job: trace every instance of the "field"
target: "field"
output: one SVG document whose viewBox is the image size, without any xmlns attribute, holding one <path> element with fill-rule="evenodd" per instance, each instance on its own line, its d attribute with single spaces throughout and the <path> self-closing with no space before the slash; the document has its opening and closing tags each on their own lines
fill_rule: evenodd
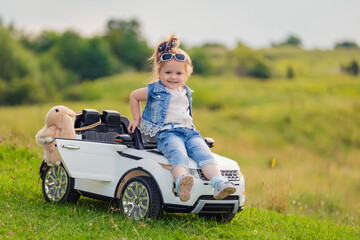
<svg viewBox="0 0 360 240">
<path fill-rule="evenodd" d="M 37 169 L 41 161 L 42 148 L 35 145 L 34 136 L 43 125 L 47 111 L 54 105 L 61 104 L 69 107 L 75 111 L 80 111 L 85 108 L 118 110 L 122 115 L 130 116 L 128 99 L 131 91 L 143 86 L 152 79 L 148 73 L 128 73 L 85 83 L 72 90 L 71 94 L 81 101 L 57 102 L 40 105 L 9 107 L 0 107 L 1 169 L 1 192 L 0 207 L 1 211 L 0 232 L 5 239 L 11 232 L 20 238 L 70 238 L 73 231 L 81 238 L 119 238 L 134 239 L 180 238 L 185 234 L 193 239 L 238 238 L 322 238 L 354 239 L 359 238 L 360 208 L 360 78 L 339 74 L 338 63 L 346 60 L 344 52 L 336 56 L 317 54 L 318 60 L 307 61 L 308 55 L 268 53 L 274 58 L 281 54 L 282 58 L 274 64 L 275 77 L 267 81 L 262 81 L 231 76 L 211 77 L 192 76 L 188 84 L 194 91 L 194 123 L 203 135 L 216 139 L 213 151 L 238 161 L 246 180 L 246 210 L 226 226 L 213 222 L 207 222 L 190 215 L 167 214 L 160 221 L 128 222 L 117 215 L 118 207 L 105 203 L 83 198 L 77 205 L 47 205 L 42 198 L 41 187 Z M 295 79 L 288 80 L 282 75 L 289 63 L 295 68 Z"/>
<path fill-rule="evenodd" d="M 13 137 L 8 137 L 1 143 L 0 154 L 1 170 L 0 179 L 1 183 L 0 188 L 1 193 L 0 198 L 0 239 L 7 239 L 185 239 L 239 239 L 277 239 L 281 238 L 288 239 L 359 239 L 359 227 L 352 224 L 337 224 L 335 221 L 294 214 L 284 214 L 266 210 L 258 206 L 250 206 L 241 213 L 236 215 L 230 224 L 223 224 L 212 221 L 206 221 L 190 214 L 165 214 L 160 220 L 132 221 L 120 217 L 118 205 L 86 198 L 81 198 L 77 204 L 67 204 L 61 205 L 45 203 L 42 196 L 41 187 L 38 171 L 40 153 L 34 151 L 28 146 L 19 146 Z"/>
</svg>

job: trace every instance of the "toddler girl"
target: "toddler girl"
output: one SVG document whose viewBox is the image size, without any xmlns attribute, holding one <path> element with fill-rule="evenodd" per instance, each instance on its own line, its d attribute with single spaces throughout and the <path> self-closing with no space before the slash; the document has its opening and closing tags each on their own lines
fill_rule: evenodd
<svg viewBox="0 0 360 240">
<path fill-rule="evenodd" d="M 178 47 L 180 42 L 172 35 L 168 40 L 161 43 L 156 47 L 150 60 L 153 60 L 153 71 L 156 81 L 144 88 L 138 89 L 132 92 L 130 96 L 130 106 L 134 120 L 129 125 L 128 130 L 133 133 L 138 126 L 142 133 L 155 137 L 158 149 L 168 159 L 172 166 L 172 174 L 175 181 L 175 190 L 179 195 L 181 201 L 188 201 L 193 183 L 193 177 L 188 174 L 188 156 L 195 160 L 197 164 L 202 170 L 206 178 L 211 180 L 211 184 L 215 188 L 214 199 L 222 199 L 236 191 L 235 187 L 229 182 L 226 178 L 222 177 L 215 160 L 210 150 L 203 139 L 193 125 L 192 110 L 192 102 L 191 93 L 193 92 L 185 83 L 193 71 L 192 62 L 188 54 Z M 147 101 L 145 108 L 141 117 L 141 101 Z"/>
</svg>

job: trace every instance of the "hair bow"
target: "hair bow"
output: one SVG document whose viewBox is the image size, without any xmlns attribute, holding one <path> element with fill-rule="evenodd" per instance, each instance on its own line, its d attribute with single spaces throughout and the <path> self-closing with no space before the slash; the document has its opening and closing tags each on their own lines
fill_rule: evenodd
<svg viewBox="0 0 360 240">
<path fill-rule="evenodd" d="M 171 43 L 168 43 L 168 41 L 164 41 L 160 46 L 159 45 L 158 52 L 170 51 L 172 47 L 176 45 L 176 41 L 174 40 L 172 40 Z"/>
<path fill-rule="evenodd" d="M 159 46 L 158 51 L 159 52 L 164 52 L 167 48 L 167 41 L 165 41 Z"/>
</svg>

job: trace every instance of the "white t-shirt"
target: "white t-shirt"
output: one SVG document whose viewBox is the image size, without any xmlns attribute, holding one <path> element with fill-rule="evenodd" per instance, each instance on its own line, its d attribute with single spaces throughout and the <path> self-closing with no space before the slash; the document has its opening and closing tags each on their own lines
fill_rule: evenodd
<svg viewBox="0 0 360 240">
<path fill-rule="evenodd" d="M 165 120 L 164 124 L 171 123 L 178 123 L 187 125 L 191 125 L 193 124 L 193 120 L 191 116 L 190 117 L 189 102 L 188 98 L 186 94 L 186 90 L 181 88 L 174 90 L 167 88 L 171 95 L 170 101 Z"/>
</svg>

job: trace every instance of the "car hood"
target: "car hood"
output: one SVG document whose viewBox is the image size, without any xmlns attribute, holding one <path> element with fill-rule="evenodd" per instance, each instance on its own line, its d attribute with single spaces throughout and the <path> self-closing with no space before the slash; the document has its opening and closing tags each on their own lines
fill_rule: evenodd
<svg viewBox="0 0 360 240">
<path fill-rule="evenodd" d="M 170 164 L 168 160 L 157 150 L 143 150 L 141 151 L 137 150 L 137 154 L 136 155 L 156 162 L 160 164 Z M 214 158 L 216 160 L 220 170 L 239 170 L 239 167 L 236 161 L 233 160 L 222 156 L 215 153 L 212 153 Z M 198 168 L 196 163 L 193 159 L 189 157 L 189 168 L 196 169 Z M 133 154 L 134 154 L 136 150 L 130 149 L 129 148 L 129 153 L 133 152 Z"/>
</svg>

